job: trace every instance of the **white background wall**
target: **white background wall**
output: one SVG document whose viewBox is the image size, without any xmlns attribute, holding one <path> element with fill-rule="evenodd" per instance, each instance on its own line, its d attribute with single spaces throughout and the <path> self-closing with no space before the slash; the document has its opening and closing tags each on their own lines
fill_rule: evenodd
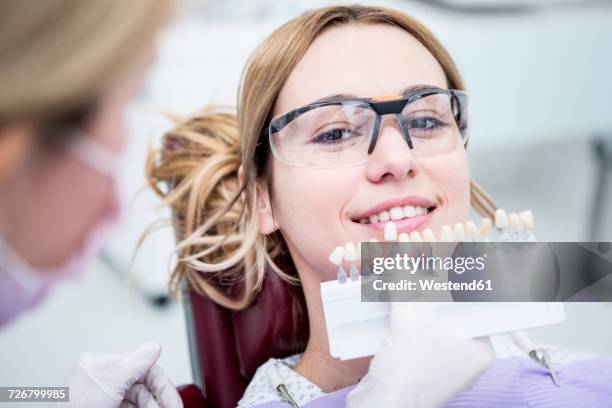
<svg viewBox="0 0 612 408">
<path fill-rule="evenodd" d="M 504 208 L 515 210 L 531 208 L 534 212 L 540 240 L 572 241 L 588 239 L 588 221 L 593 197 L 595 166 L 588 139 L 597 131 L 612 137 L 612 7 L 606 5 L 577 8 L 547 9 L 528 15 L 473 15 L 444 12 L 415 1 L 373 2 L 403 9 L 424 21 L 450 50 L 466 79 L 472 100 L 473 125 L 470 146 L 471 167 L 475 178 L 481 182 Z M 0 385 L 57 385 L 82 351 L 120 352 L 152 338 L 160 341 L 164 349 L 160 363 L 177 384 L 191 382 L 184 318 L 180 307 L 175 302 L 163 308 L 153 306 L 149 299 L 164 293 L 172 244 L 171 231 L 161 232 L 144 245 L 136 262 L 131 293 L 124 277 L 135 243 L 147 224 L 165 215 L 164 211 L 150 209 L 157 201 L 146 191 L 133 202 L 125 220 L 113 237 L 106 251 L 119 273 L 100 261 L 82 279 L 56 290 L 42 309 L 38 309 L 0 333 Z M 125 169 L 125 197 L 130 199 L 144 186 L 143 169 L 147 143 L 158 141 L 161 133 L 171 125 L 160 115 L 164 110 L 188 115 L 211 102 L 233 105 L 241 70 L 250 51 L 273 29 L 306 7 L 330 3 L 326 1 L 276 2 L 243 2 L 232 0 L 215 9 L 204 20 L 209 3 L 188 2 L 179 17 L 162 38 L 158 58 L 150 72 L 139 99 L 132 104 L 127 116 L 132 137 Z M 534 339 L 612 355 L 612 307 L 608 304 L 568 304 L 566 321 L 561 325 L 533 330 Z M 612 241 L 611 202 L 608 198 L 600 239 Z"/>
</svg>

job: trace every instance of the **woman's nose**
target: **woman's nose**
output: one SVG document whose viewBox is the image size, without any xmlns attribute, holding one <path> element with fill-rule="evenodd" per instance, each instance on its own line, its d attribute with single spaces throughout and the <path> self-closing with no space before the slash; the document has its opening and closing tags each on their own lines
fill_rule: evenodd
<svg viewBox="0 0 612 408">
<path fill-rule="evenodd" d="M 376 183 L 388 179 L 400 180 L 406 177 L 410 177 L 414 175 L 415 167 L 415 161 L 412 153 L 395 118 L 388 116 L 384 118 L 375 148 L 366 164 L 366 175 L 369 180 Z"/>
</svg>

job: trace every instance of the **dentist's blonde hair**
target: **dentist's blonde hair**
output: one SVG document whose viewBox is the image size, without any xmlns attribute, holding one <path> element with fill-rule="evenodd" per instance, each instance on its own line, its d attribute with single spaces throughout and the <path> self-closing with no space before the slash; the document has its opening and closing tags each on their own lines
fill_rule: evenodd
<svg viewBox="0 0 612 408">
<path fill-rule="evenodd" d="M 238 310 L 247 307 L 261 289 L 268 266 L 287 281 L 296 282 L 298 277 L 290 268 L 286 270 L 276 265 L 275 258 L 280 255 L 289 256 L 282 237 L 278 231 L 267 236 L 260 233 L 257 206 L 259 188 L 267 188 L 272 195 L 272 176 L 266 139 L 259 140 L 265 124 L 270 118 L 277 98 L 287 79 L 315 38 L 328 28 L 355 23 L 392 25 L 410 33 L 432 53 L 445 72 L 449 88 L 464 89 L 464 84 L 451 57 L 429 30 L 416 20 L 401 12 L 385 8 L 357 6 L 327 7 L 308 12 L 286 23 L 270 35 L 252 54 L 245 67 L 238 99 L 238 114 L 212 109 L 179 124 L 165 135 L 163 149 L 150 153 L 147 170 L 150 185 L 173 210 L 180 260 L 171 276 L 171 289 L 176 292 L 185 278 L 196 291 L 203 293 L 222 306 Z M 496 207 L 488 195 L 473 180 L 470 185 L 472 206 L 480 215 L 492 217 Z M 238 170 L 243 165 L 243 183 L 239 185 Z"/>
<path fill-rule="evenodd" d="M 0 0 L 0 127 L 7 124 L 25 122 L 43 127 L 61 117 L 90 108 L 94 109 L 98 97 L 130 63 L 140 56 L 145 47 L 151 46 L 157 33 L 174 12 L 174 0 Z"/>
</svg>

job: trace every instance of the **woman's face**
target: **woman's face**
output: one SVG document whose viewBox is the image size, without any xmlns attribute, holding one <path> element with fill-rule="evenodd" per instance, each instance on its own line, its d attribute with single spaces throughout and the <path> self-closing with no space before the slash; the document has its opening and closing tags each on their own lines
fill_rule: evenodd
<svg viewBox="0 0 612 408">
<path fill-rule="evenodd" d="M 118 209 L 114 182 L 112 178 L 71 155 L 62 147 L 52 148 L 40 146 L 36 141 L 36 130 L 26 125 L 12 129 L 16 133 L 12 139 L 16 142 L 30 140 L 30 144 L 22 143 L 23 148 L 14 148 L 22 153 L 23 158 L 0 174 L 0 235 L 32 266 L 43 269 L 61 266 L 75 253 L 81 249 L 95 226 L 105 219 L 114 218 Z M 122 152 L 126 136 L 123 117 L 125 106 L 138 88 L 145 70 L 154 52 L 151 46 L 136 62 L 127 67 L 105 91 L 99 100 L 96 112 L 80 137 L 89 137 L 119 156 Z"/>
<path fill-rule="evenodd" d="M 462 144 L 450 152 L 425 158 L 413 156 L 395 120 L 386 119 L 383 123 L 377 144 L 369 160 L 365 164 L 339 168 L 307 168 L 291 166 L 272 157 L 273 186 L 272 199 L 274 214 L 262 223 L 262 232 L 268 233 L 275 228 L 279 228 L 299 269 L 305 267 L 316 272 L 317 279 L 328 280 L 335 278 L 337 270 L 328 260 L 329 253 L 338 245 L 372 239 L 383 240 L 384 222 L 373 224 L 360 224 L 364 214 L 377 213 L 414 202 L 410 198 L 425 199 L 421 205 L 434 208 L 428 214 L 397 222 L 399 233 L 431 228 L 438 237 L 442 225 L 467 220 L 470 203 L 468 160 Z M 407 32 L 389 25 L 349 24 L 327 30 L 315 40 L 288 79 L 279 96 L 274 112 L 276 116 L 330 95 L 349 94 L 359 97 L 370 97 L 399 94 L 408 87 L 426 85 L 447 88 L 445 76 L 440 64 L 424 46 Z"/>
</svg>

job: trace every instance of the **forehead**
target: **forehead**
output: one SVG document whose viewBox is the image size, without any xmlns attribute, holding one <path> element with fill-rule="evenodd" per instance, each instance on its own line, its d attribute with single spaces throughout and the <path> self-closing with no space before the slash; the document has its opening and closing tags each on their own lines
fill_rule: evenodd
<svg viewBox="0 0 612 408">
<path fill-rule="evenodd" d="M 354 23 L 331 28 L 325 31 L 315 39 L 303 57 L 292 72 L 279 95 L 274 111 L 274 115 L 284 113 L 329 95 L 342 94 L 352 94 L 358 97 L 368 97 L 397 94 L 407 87 L 418 85 L 433 85 L 443 88 L 447 87 L 444 71 L 433 55 L 414 36 L 399 28 L 385 24 L 372 24 Z"/>
</svg>

